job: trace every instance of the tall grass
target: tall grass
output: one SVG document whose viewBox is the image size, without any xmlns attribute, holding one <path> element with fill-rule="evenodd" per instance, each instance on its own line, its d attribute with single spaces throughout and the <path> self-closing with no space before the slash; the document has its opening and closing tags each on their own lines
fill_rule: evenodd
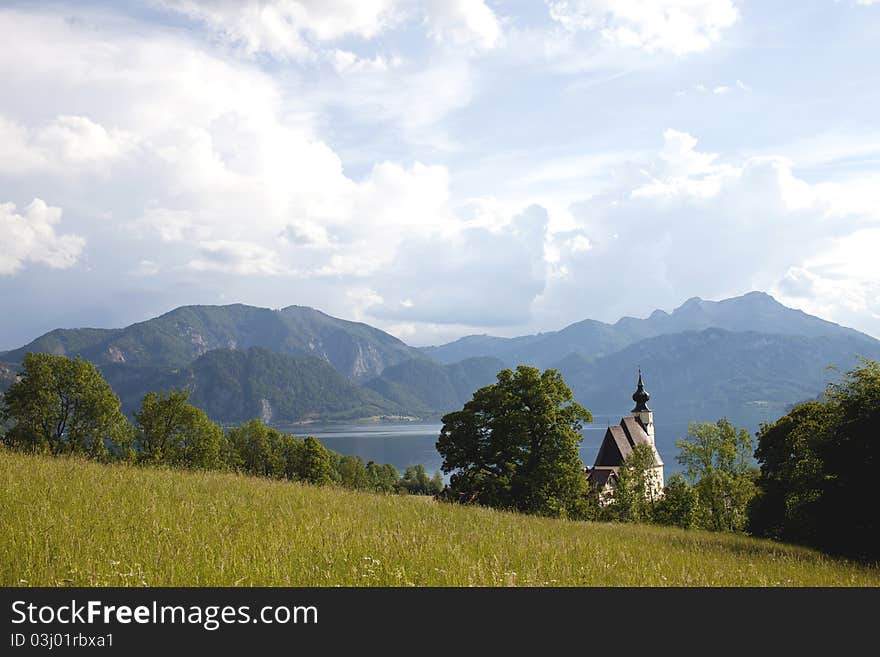
<svg viewBox="0 0 880 657">
<path fill-rule="evenodd" d="M 570 586 L 667 586 L 880 585 L 880 570 L 833 560 L 812 551 L 738 536 L 646 526 L 568 522 L 436 503 L 426 498 L 374 494 L 218 473 L 187 472 L 100 464 L 76 459 L 36 457 L 0 451 L 0 585 L 111 585 L 446 586 L 547 585 Z"/>
</svg>

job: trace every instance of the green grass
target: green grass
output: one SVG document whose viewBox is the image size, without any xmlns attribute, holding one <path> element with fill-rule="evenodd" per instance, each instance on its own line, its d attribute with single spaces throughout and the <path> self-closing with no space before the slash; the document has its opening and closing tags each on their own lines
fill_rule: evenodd
<svg viewBox="0 0 880 657">
<path fill-rule="evenodd" d="M 425 498 L 379 495 L 266 480 L 222 473 L 185 472 L 98 464 L 75 459 L 35 457 L 0 451 L 0 586 L 119 585 L 437 586 L 555 585 L 562 586 L 698 586 L 847 585 L 878 586 L 880 570 L 829 559 L 814 551 L 736 536 L 645 526 L 570 522 L 440 504 Z"/>
</svg>

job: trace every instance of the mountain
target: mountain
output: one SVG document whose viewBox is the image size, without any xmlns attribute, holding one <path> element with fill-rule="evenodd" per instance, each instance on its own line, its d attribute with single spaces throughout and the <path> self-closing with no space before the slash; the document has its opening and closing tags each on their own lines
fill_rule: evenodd
<svg viewBox="0 0 880 657">
<path fill-rule="evenodd" d="M 79 355 L 99 365 L 122 363 L 135 366 L 184 367 L 200 356 L 214 349 L 244 349 L 260 347 L 282 354 L 314 355 L 330 363 L 337 371 L 353 380 L 362 380 L 379 375 L 387 366 L 424 356 L 395 337 L 366 324 L 338 319 L 308 307 L 292 306 L 277 310 L 235 304 L 223 306 L 183 306 L 158 317 L 120 329 L 56 329 L 20 348 L 3 354 L 3 361 L 10 363 L 20 362 L 26 352 L 32 351 L 71 356 Z"/>
<path fill-rule="evenodd" d="M 642 339 L 687 331 L 697 331 L 714 327 L 736 332 L 753 331 L 762 333 L 813 337 L 830 336 L 848 336 L 868 344 L 878 342 L 872 338 L 859 332 L 782 305 L 771 296 L 762 292 L 751 292 L 742 296 L 720 301 L 705 301 L 694 296 L 670 314 L 658 309 L 645 319 L 625 317 L 612 324 L 589 319 L 572 324 L 558 331 L 514 338 L 501 338 L 489 336 L 469 336 L 445 345 L 423 348 L 422 352 L 442 363 L 478 356 L 489 356 L 501 359 L 510 367 L 524 362 L 546 368 L 575 353 L 588 358 L 595 358 L 614 353 Z"/>
<path fill-rule="evenodd" d="M 220 422 L 239 422 L 258 417 L 267 422 L 285 423 L 319 419 L 336 420 L 400 414 L 401 408 L 372 391 L 356 384 L 340 374 L 322 358 L 275 353 L 258 347 L 252 347 L 246 350 L 215 349 L 203 354 L 187 367 L 177 369 L 133 366 L 123 363 L 111 363 L 101 366 L 104 376 L 122 400 L 123 410 L 129 416 L 140 407 L 141 400 L 147 392 L 185 389 L 190 391 L 190 401 L 206 411 L 211 418 Z"/>
<path fill-rule="evenodd" d="M 873 339 L 857 331 L 785 306 L 766 293 L 755 291 L 741 296 L 718 301 L 707 301 L 694 296 L 669 314 L 657 309 L 646 319 L 624 317 L 614 324 L 615 329 L 632 339 L 637 339 L 672 333 L 716 327 L 732 331 L 753 331 L 765 333 L 814 337 L 843 335 Z"/>
<path fill-rule="evenodd" d="M 443 365 L 424 359 L 415 359 L 387 368 L 381 376 L 366 382 L 365 386 L 402 407 L 421 414 L 441 414 L 461 408 L 477 389 L 495 382 L 497 373 L 504 368 L 504 363 L 494 358 L 470 358 L 454 364 Z"/>
</svg>

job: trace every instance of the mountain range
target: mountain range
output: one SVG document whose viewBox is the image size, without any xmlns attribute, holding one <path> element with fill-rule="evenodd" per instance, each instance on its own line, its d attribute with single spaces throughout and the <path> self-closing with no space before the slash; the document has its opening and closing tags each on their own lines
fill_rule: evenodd
<svg viewBox="0 0 880 657">
<path fill-rule="evenodd" d="M 476 389 L 494 381 L 498 370 L 520 364 L 558 368 L 580 402 L 593 411 L 598 421 L 615 422 L 628 408 L 637 368 L 641 368 L 651 393 L 659 435 L 666 422 L 669 435 L 682 433 L 690 420 L 715 420 L 723 416 L 754 431 L 760 422 L 776 418 L 796 402 L 816 397 L 837 374 L 827 366 L 849 369 L 860 356 L 880 360 L 880 340 L 782 305 L 766 293 L 754 292 L 718 302 L 692 298 L 671 313 L 658 310 L 645 319 L 625 317 L 612 324 L 586 319 L 556 331 L 510 338 L 474 334 L 444 345 L 416 349 L 370 325 L 338 319 L 311 308 L 292 306 L 277 310 L 241 305 L 180 307 L 162 316 L 119 329 L 56 329 L 15 350 L 0 353 L 0 390 L 13 382 L 24 354 L 31 351 L 83 357 L 96 363 L 122 400 L 125 413 L 134 413 L 146 391 L 185 388 L 191 391 L 191 400 L 220 422 L 237 422 L 254 417 L 277 423 L 381 417 L 435 418 L 464 404 Z"/>
</svg>

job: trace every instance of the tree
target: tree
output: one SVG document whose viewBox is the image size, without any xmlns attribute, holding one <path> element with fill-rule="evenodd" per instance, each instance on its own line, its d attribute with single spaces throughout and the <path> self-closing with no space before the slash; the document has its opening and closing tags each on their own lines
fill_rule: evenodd
<svg viewBox="0 0 880 657">
<path fill-rule="evenodd" d="M 626 458 L 618 470 L 616 483 L 611 501 L 605 511 L 608 519 L 627 522 L 646 522 L 651 519 L 654 500 L 653 495 L 653 484 L 654 450 L 649 444 L 637 444 Z"/>
<path fill-rule="evenodd" d="M 441 495 L 444 489 L 445 485 L 443 479 L 442 474 L 439 470 L 435 470 L 434 474 L 431 479 L 429 488 L 430 494 L 437 495 Z"/>
<path fill-rule="evenodd" d="M 813 545 L 828 551 L 867 560 L 880 559 L 880 509 L 875 478 L 880 455 L 880 442 L 877 438 L 880 421 L 880 364 L 863 358 L 861 365 L 843 374 L 840 381 L 828 385 L 823 400 L 801 404 L 775 422 L 761 427 L 756 455 L 761 467 L 758 483 L 760 493 L 750 511 L 750 526 L 756 534 Z"/>
<path fill-rule="evenodd" d="M 399 474 L 396 468 L 390 464 L 384 464 L 380 465 L 371 460 L 367 463 L 366 468 L 367 475 L 370 487 L 373 491 L 388 493 L 394 492 L 399 480 Z"/>
<path fill-rule="evenodd" d="M 653 509 L 653 521 L 658 524 L 676 526 L 684 528 L 692 528 L 696 522 L 697 498 L 695 491 L 691 488 L 682 474 L 676 471 L 669 479 L 663 490 L 663 494 L 656 502 Z"/>
<path fill-rule="evenodd" d="M 423 464 L 406 466 L 403 476 L 402 476 L 398 484 L 398 489 L 402 492 L 417 495 L 438 495 L 443 489 L 442 475 L 438 470 L 433 477 L 429 478 Z"/>
<path fill-rule="evenodd" d="M 761 464 L 760 474 L 756 482 L 758 493 L 750 509 L 749 527 L 751 532 L 761 536 L 815 545 L 819 538 L 821 509 L 819 504 L 823 493 L 825 475 L 820 451 L 822 443 L 827 443 L 837 410 L 827 403 L 813 401 L 797 405 L 791 412 L 772 423 L 762 424 L 758 433 L 758 445 L 754 455 Z"/>
<path fill-rule="evenodd" d="M 880 363 L 863 358 L 862 365 L 844 374 L 841 382 L 829 384 L 825 394 L 835 410 L 833 424 L 828 433 L 828 438 L 819 445 L 820 457 L 824 466 L 825 477 L 822 498 L 822 519 L 826 522 L 822 544 L 826 548 L 866 559 L 880 559 L 880 498 L 875 480 L 880 462 Z"/>
<path fill-rule="evenodd" d="M 355 489 L 366 489 L 370 488 L 370 481 L 364 461 L 359 457 L 354 455 L 346 455 L 344 456 L 336 454 L 337 460 L 335 467 L 338 477 L 339 484 L 345 487 Z"/>
<path fill-rule="evenodd" d="M 225 446 L 226 438 L 218 425 L 210 421 L 205 412 L 188 402 L 189 395 L 188 391 L 171 391 L 166 393 L 149 392 L 143 399 L 141 409 L 135 416 L 137 432 L 138 461 L 146 463 L 209 469 L 222 468 L 225 464 L 222 457 L 226 453 Z"/>
<path fill-rule="evenodd" d="M 295 463 L 294 472 L 297 480 L 317 485 L 329 484 L 333 482 L 335 473 L 332 462 L 331 452 L 314 437 L 309 436 L 301 442 L 295 456 Z"/>
<path fill-rule="evenodd" d="M 479 389 L 460 411 L 445 414 L 437 448 L 443 458 L 442 471 L 451 475 L 446 497 L 460 501 L 553 516 L 578 516 L 587 495 L 587 485 L 578 453 L 582 423 L 593 421 L 590 412 L 573 401 L 573 397 L 558 371 L 549 369 L 541 373 L 534 367 L 520 366 L 514 371 L 506 369 L 497 374 L 497 383 Z"/>
<path fill-rule="evenodd" d="M 267 426 L 257 418 L 229 431 L 227 438 L 232 456 L 230 466 L 250 474 L 275 478 L 283 478 L 286 473 L 285 442 L 282 434 L 275 429 Z"/>
<path fill-rule="evenodd" d="M 12 425 L 4 440 L 13 446 L 35 452 L 84 454 L 97 458 L 105 458 L 111 455 L 119 457 L 124 456 L 131 442 L 131 426 L 120 410 L 120 401 L 94 365 L 78 357 L 74 359 L 44 353 L 28 353 L 24 356 L 21 378 L 10 386 L 3 397 L 1 413 L 2 420 Z"/>
<path fill-rule="evenodd" d="M 753 443 L 751 436 L 746 429 L 736 429 L 725 417 L 714 423 L 691 423 L 686 437 L 675 442 L 680 451 L 677 460 L 684 466 L 686 475 L 697 495 L 697 524 L 701 527 L 714 530 L 741 531 L 746 527 L 749 504 L 756 491 L 754 482 L 757 471 L 750 465 Z"/>
</svg>

